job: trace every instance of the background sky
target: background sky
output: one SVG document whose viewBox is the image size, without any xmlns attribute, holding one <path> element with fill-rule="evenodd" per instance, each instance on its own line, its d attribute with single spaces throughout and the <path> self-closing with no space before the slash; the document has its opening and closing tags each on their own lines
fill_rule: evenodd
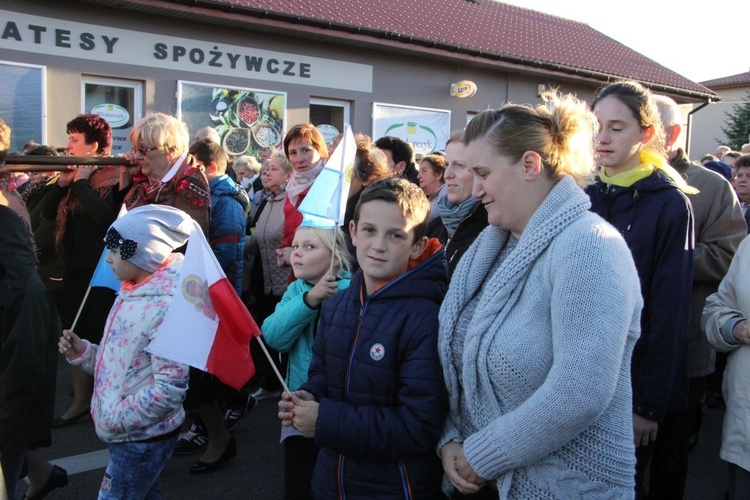
<svg viewBox="0 0 750 500">
<path fill-rule="evenodd" d="M 750 71 L 750 47 L 747 32 L 743 27 L 750 15 L 750 4 L 745 0 L 713 0 L 698 7 L 698 3 L 680 3 L 664 0 L 632 0 L 613 2 L 586 0 L 500 0 L 506 3 L 581 22 L 670 69 L 696 82 L 700 82 Z"/>
</svg>

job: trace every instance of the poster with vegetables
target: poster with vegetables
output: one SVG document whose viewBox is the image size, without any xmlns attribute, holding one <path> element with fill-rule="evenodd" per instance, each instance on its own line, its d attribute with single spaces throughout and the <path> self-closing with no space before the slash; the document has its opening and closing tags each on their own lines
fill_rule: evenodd
<svg viewBox="0 0 750 500">
<path fill-rule="evenodd" d="M 280 147 L 283 136 L 285 112 L 286 93 L 263 90 L 229 88 L 189 82 L 180 82 L 178 91 L 179 109 L 178 118 L 186 123 L 192 138 L 197 130 L 206 127 L 215 128 L 221 138 L 221 144 L 230 157 L 249 155 L 259 159 L 262 148 L 269 146 Z"/>
</svg>

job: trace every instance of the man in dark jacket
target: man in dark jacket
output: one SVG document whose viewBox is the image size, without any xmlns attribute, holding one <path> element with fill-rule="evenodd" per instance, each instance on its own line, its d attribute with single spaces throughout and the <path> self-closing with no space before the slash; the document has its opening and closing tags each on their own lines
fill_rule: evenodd
<svg viewBox="0 0 750 500">
<path fill-rule="evenodd" d="M 418 171 L 415 164 L 414 153 L 413 149 L 410 144 L 402 139 L 391 136 L 383 136 L 375 142 L 375 146 L 382 150 L 386 156 L 389 165 L 395 177 L 406 179 L 419 186 Z"/>
</svg>

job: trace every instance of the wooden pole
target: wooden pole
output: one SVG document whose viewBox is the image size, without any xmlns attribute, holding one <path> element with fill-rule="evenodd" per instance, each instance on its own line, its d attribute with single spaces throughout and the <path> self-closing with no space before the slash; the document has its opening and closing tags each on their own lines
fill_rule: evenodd
<svg viewBox="0 0 750 500">
<path fill-rule="evenodd" d="M 286 384 L 282 376 L 278 370 L 274 362 L 263 341 L 259 336 L 256 339 L 263 351 L 265 355 L 270 363 L 273 370 L 281 384 L 285 392 L 292 394 L 292 393 Z"/>
<path fill-rule="evenodd" d="M 7 155 L 5 159 L 5 163 L 10 171 L 18 172 L 51 171 L 62 171 L 67 170 L 66 166 L 89 166 L 93 165 L 98 166 L 120 165 L 129 166 L 135 166 L 130 161 L 123 157 L 111 157 L 93 156 L 89 157 L 55 156 L 19 155 Z M 43 170 L 31 170 L 28 166 L 36 168 L 43 167 L 48 167 Z"/>
</svg>

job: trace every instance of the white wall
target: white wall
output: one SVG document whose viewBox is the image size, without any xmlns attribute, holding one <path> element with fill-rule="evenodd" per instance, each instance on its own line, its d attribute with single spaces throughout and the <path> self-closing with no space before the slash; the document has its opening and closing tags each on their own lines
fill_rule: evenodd
<svg viewBox="0 0 750 500">
<path fill-rule="evenodd" d="M 746 101 L 746 94 L 750 87 L 716 91 L 723 99 L 717 103 L 713 103 L 693 114 L 690 148 L 690 155 L 693 160 L 698 160 L 705 154 L 715 154 L 717 147 L 727 139 L 721 129 L 726 126 L 727 114 L 732 112 L 734 106 Z"/>
</svg>

